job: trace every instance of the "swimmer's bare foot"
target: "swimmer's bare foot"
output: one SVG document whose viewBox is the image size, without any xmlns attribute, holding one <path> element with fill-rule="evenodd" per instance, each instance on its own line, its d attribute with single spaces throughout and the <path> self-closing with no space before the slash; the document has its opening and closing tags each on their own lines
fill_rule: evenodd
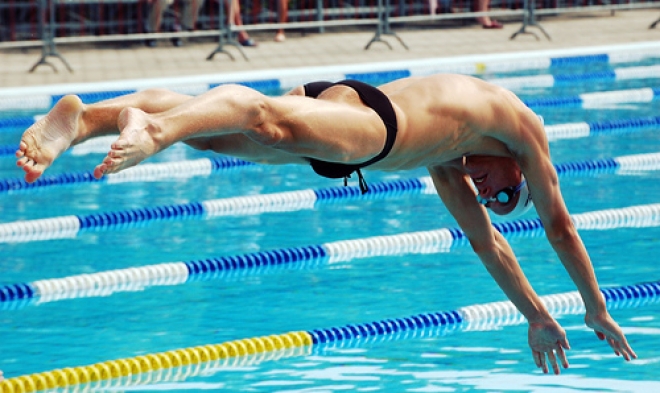
<svg viewBox="0 0 660 393">
<path fill-rule="evenodd" d="M 70 147 L 80 131 L 80 119 L 84 106 L 78 97 L 70 95 L 62 98 L 52 109 L 49 113 L 25 131 L 22 137 L 16 154 L 18 166 L 23 168 L 26 173 L 25 179 L 29 184 L 38 179 L 57 157 Z"/>
<path fill-rule="evenodd" d="M 125 108 L 120 114 L 118 120 L 119 129 L 121 130 L 119 138 L 111 145 L 111 149 L 101 164 L 94 169 L 94 175 L 98 180 L 105 174 L 117 173 L 117 172 L 136 165 L 145 159 L 157 153 L 160 149 L 154 137 L 158 130 L 154 124 L 148 119 L 149 115 L 139 109 L 133 108 Z"/>
</svg>

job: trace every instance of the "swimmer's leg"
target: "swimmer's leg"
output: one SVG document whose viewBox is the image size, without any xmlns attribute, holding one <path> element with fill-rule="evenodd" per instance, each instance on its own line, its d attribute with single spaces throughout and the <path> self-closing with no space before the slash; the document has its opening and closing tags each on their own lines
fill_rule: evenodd
<svg viewBox="0 0 660 393">
<path fill-rule="evenodd" d="M 251 147 L 243 143 L 239 147 L 252 156 L 248 160 L 257 161 L 256 154 L 266 153 L 266 149 L 253 149 L 255 144 L 285 153 L 278 156 L 279 163 L 295 163 L 308 162 L 303 158 L 308 157 L 334 162 L 361 162 L 378 154 L 385 142 L 386 132 L 382 119 L 371 109 L 359 104 L 349 104 L 322 99 L 312 99 L 290 95 L 279 97 L 268 97 L 253 89 L 238 85 L 222 85 L 189 100 L 167 111 L 151 114 L 135 108 L 125 108 L 120 117 L 120 136 L 104 160 L 93 170 L 96 177 L 118 172 L 136 164 L 177 142 L 186 142 L 195 148 L 202 141 L 212 142 L 211 149 L 236 156 L 241 155 L 218 145 L 229 136 L 239 134 L 250 139 L 254 143 Z M 357 93 L 352 93 L 358 101 Z"/>
<path fill-rule="evenodd" d="M 266 96 L 254 90 L 236 85 L 223 85 L 211 90 L 167 111 L 150 114 L 140 108 L 126 108 L 121 113 L 118 120 L 121 135 L 112 145 L 110 151 L 102 162 L 94 169 L 94 176 L 99 178 L 106 174 L 115 173 L 135 165 L 177 142 L 187 142 L 197 149 L 202 141 L 214 140 L 216 145 L 215 150 L 219 150 L 218 142 L 225 136 L 253 128 L 260 111 L 254 107 Z"/>
<path fill-rule="evenodd" d="M 57 103 L 49 113 L 25 131 L 19 144 L 19 148 L 16 154 L 18 166 L 23 168 L 26 173 L 25 181 L 32 182 L 39 178 L 55 159 L 70 147 L 91 138 L 106 135 L 119 133 L 117 120 L 122 110 L 127 107 L 136 107 L 150 113 L 164 111 L 181 104 L 192 97 L 168 91 L 152 89 L 103 101 L 89 105 L 83 104 L 77 96 L 65 96 Z"/>
</svg>

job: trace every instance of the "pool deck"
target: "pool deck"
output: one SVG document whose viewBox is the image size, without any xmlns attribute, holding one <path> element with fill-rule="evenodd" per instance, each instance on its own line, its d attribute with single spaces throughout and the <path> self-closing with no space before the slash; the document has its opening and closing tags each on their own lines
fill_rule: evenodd
<svg viewBox="0 0 660 393">
<path fill-rule="evenodd" d="M 257 48 L 243 48 L 249 60 L 245 60 L 235 47 L 227 46 L 226 50 L 234 56 L 235 61 L 220 52 L 210 61 L 205 60 L 218 46 L 210 39 L 188 42 L 182 47 L 173 47 L 168 40 L 159 41 L 158 48 L 149 48 L 137 43 L 128 45 L 106 44 L 97 47 L 90 45 L 58 45 L 58 51 L 69 63 L 75 72 L 69 73 L 59 59 L 52 57 L 47 58 L 59 71 L 42 64 L 32 74 L 28 71 L 41 57 L 41 48 L 0 50 L 0 88 L 116 81 L 151 78 L 179 77 L 193 75 L 213 75 L 248 71 L 288 69 L 304 67 L 332 66 L 459 56 L 542 50 L 550 50 L 659 41 L 660 27 L 651 30 L 648 26 L 660 17 L 657 9 L 647 10 L 621 11 L 612 16 L 608 11 L 564 15 L 542 18 L 539 22 L 551 37 L 551 41 L 545 38 L 537 27 L 529 27 L 527 31 L 537 33 L 539 40 L 530 34 L 518 35 L 514 40 L 509 39 L 521 26 L 520 22 L 506 22 L 503 30 L 486 30 L 475 24 L 463 25 L 459 22 L 441 21 L 405 28 L 394 28 L 397 34 L 409 47 L 408 51 L 391 35 L 382 36 L 383 40 L 389 42 L 392 48 L 381 42 L 374 42 L 369 50 L 364 49 L 375 33 L 367 29 L 348 32 L 333 31 L 321 34 L 308 30 L 304 35 L 298 31 L 289 31 L 285 42 L 277 43 L 272 40 L 273 36 L 270 32 L 252 33 L 259 43 Z"/>
</svg>

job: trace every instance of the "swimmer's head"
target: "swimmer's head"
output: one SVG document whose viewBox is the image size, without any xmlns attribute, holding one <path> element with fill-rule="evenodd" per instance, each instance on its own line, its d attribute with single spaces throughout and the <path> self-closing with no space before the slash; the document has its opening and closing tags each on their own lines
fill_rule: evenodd
<svg viewBox="0 0 660 393">
<path fill-rule="evenodd" d="M 470 157 L 464 163 L 464 168 L 471 178 L 477 193 L 477 201 L 496 214 L 510 218 L 518 217 L 530 210 L 533 204 L 528 185 L 515 160 L 507 157 Z"/>
<path fill-rule="evenodd" d="M 504 216 L 510 219 L 520 217 L 531 209 L 533 205 L 532 197 L 528 186 L 524 176 L 521 176 L 521 183 L 515 187 L 507 187 L 496 193 L 493 199 L 486 200 L 477 195 L 478 202 L 487 205 L 495 201 L 498 202 L 497 208 L 491 207 L 491 210 L 496 214 Z"/>
</svg>

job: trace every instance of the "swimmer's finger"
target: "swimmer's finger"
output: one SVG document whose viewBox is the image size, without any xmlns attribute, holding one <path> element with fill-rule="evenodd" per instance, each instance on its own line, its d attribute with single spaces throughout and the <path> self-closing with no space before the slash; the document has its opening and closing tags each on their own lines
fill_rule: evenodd
<svg viewBox="0 0 660 393">
<path fill-rule="evenodd" d="M 548 367 L 546 361 L 545 354 L 541 352 L 537 351 L 533 351 L 533 356 L 537 367 L 542 369 L 544 373 L 548 373 Z"/>
<path fill-rule="evenodd" d="M 547 356 L 552 367 L 554 374 L 558 375 L 560 372 L 559 365 L 558 365 L 556 357 L 553 350 L 549 350 L 547 353 Z"/>
<path fill-rule="evenodd" d="M 637 356 L 630 346 L 624 336 L 621 340 L 611 339 L 610 345 L 617 355 L 617 356 L 622 355 L 626 361 L 629 361 L 637 358 Z"/>
<path fill-rule="evenodd" d="M 557 356 L 558 356 L 563 368 L 568 368 L 569 366 L 565 351 L 562 345 L 558 344 L 556 350 Z"/>
<path fill-rule="evenodd" d="M 637 355 L 629 344 L 625 338 L 621 344 L 622 353 L 624 354 L 624 358 L 627 360 L 637 359 Z"/>
</svg>

